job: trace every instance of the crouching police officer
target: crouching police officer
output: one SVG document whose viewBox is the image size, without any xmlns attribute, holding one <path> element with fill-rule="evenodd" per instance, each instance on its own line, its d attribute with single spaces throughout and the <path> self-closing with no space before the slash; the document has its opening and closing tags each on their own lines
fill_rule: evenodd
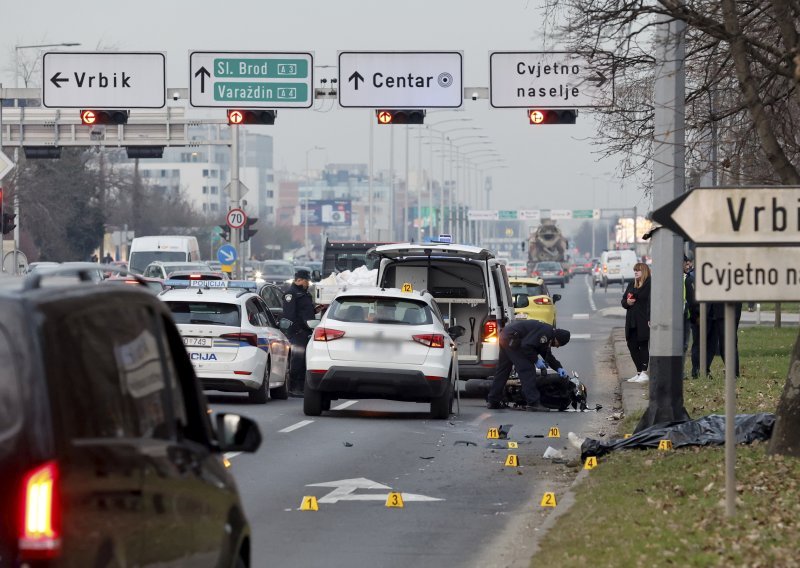
<svg viewBox="0 0 800 568">
<path fill-rule="evenodd" d="M 567 373 L 560 363 L 552 354 L 551 347 L 559 347 L 567 344 L 570 339 L 570 331 L 555 328 L 548 324 L 534 320 L 516 320 L 506 325 L 499 336 L 500 354 L 493 382 L 488 397 L 487 407 L 491 409 L 503 408 L 504 389 L 512 367 L 516 368 L 521 383 L 522 391 L 527 403 L 526 410 L 533 411 L 550 411 L 540 403 L 540 394 L 535 381 L 535 364 L 540 356 L 552 368 L 557 370 L 559 376 L 566 377 Z"/>
<path fill-rule="evenodd" d="M 285 294 L 283 300 L 283 317 L 293 323 L 284 333 L 293 345 L 290 365 L 289 396 L 299 397 L 303 396 L 306 367 L 305 351 L 313 330 L 308 326 L 307 321 L 315 319 L 315 308 L 312 297 L 308 290 L 311 276 L 309 270 L 297 270 L 294 276 L 294 281 Z"/>
</svg>

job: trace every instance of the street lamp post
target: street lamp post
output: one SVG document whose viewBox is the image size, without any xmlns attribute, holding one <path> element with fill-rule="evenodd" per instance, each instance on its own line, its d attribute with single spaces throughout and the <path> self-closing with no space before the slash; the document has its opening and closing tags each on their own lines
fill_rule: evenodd
<svg viewBox="0 0 800 568">
<path fill-rule="evenodd" d="M 15 79 L 14 84 L 17 89 L 19 86 L 20 50 L 27 49 L 53 47 L 67 47 L 80 46 L 81 44 L 77 42 L 63 42 L 61 43 L 18 45 L 14 46 L 15 54 Z M 21 220 L 20 215 L 19 188 L 15 186 L 14 199 L 14 211 L 16 222 L 16 226 L 13 233 L 14 251 L 14 268 L 13 272 L 16 276 L 19 272 L 17 253 L 19 249 Z M 14 162 L 18 164 L 19 158 L 19 146 L 14 151 Z M 2 256 L 0 258 L 0 265 L 4 264 Z"/>
<path fill-rule="evenodd" d="M 307 258 L 310 259 L 308 229 L 308 206 L 309 202 L 310 180 L 309 159 L 309 155 L 312 151 L 325 149 L 323 148 L 325 147 L 315 146 L 305 151 L 306 157 L 306 187 L 304 203 L 304 247 Z"/>
</svg>

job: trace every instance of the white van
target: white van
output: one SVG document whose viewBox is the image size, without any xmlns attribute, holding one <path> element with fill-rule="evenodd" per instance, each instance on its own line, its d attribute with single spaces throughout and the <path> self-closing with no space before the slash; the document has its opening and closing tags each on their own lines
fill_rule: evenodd
<svg viewBox="0 0 800 568">
<path fill-rule="evenodd" d="M 378 287 L 399 288 L 415 292 L 428 291 L 434 298 L 446 326 L 463 326 L 467 332 L 457 339 L 460 379 L 493 377 L 499 354 L 498 335 L 507 322 L 515 317 L 512 295 L 505 267 L 486 249 L 464 245 L 429 243 L 399 244 L 379 246 L 370 250 L 368 256 L 379 259 Z"/>
<path fill-rule="evenodd" d="M 634 265 L 639 261 L 634 250 L 615 250 L 613 251 L 604 251 L 601 256 L 600 261 L 602 286 L 606 288 L 609 282 L 621 283 L 623 286 L 634 279 Z"/>
<path fill-rule="evenodd" d="M 153 261 L 162 261 L 169 262 L 180 261 L 195 262 L 201 260 L 198 242 L 195 237 L 185 236 L 151 236 L 134 238 L 131 244 L 129 256 L 129 271 L 138 274 L 142 274 L 145 268 Z"/>
</svg>

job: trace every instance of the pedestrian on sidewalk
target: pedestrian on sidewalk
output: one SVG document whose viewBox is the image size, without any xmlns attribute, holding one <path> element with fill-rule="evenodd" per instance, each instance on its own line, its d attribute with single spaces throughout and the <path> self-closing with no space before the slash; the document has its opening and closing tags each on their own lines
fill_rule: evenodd
<svg viewBox="0 0 800 568">
<path fill-rule="evenodd" d="M 651 282 L 649 265 L 637 262 L 634 266 L 634 281 L 628 285 L 622 298 L 621 304 L 626 311 L 625 337 L 637 374 L 629 379 L 628 382 L 643 383 L 649 380 L 647 373 L 649 358 L 650 314 L 650 290 Z"/>
<path fill-rule="evenodd" d="M 710 369 L 712 361 L 715 355 L 719 354 L 725 364 L 727 365 L 725 350 L 725 337 L 724 302 L 715 302 L 709 304 L 707 319 L 707 366 L 706 372 L 710 377 Z M 738 329 L 741 317 L 742 309 L 742 303 L 740 302 L 735 304 L 735 323 L 734 352 L 733 356 L 735 368 L 735 376 L 738 378 L 740 374 L 738 346 Z"/>
<path fill-rule="evenodd" d="M 685 359 L 689 346 L 690 337 L 692 342 L 690 354 L 691 366 L 691 378 L 697 378 L 699 373 L 699 354 L 700 344 L 699 315 L 699 304 L 696 299 L 695 273 L 693 263 L 691 257 L 684 256 L 683 268 L 684 272 L 684 339 L 683 351 Z"/>
<path fill-rule="evenodd" d="M 487 399 L 490 410 L 503 408 L 504 389 L 513 365 L 518 374 L 526 402 L 525 409 L 529 411 L 544 411 L 549 412 L 549 408 L 541 404 L 540 393 L 536 385 L 536 363 L 541 356 L 551 368 L 557 369 L 559 377 L 567 377 L 568 373 L 554 356 L 551 349 L 566 345 L 570 339 L 570 331 L 555 328 L 546 323 L 535 320 L 516 320 L 506 325 L 500 334 L 499 341 L 500 352 L 494 378 Z"/>
</svg>

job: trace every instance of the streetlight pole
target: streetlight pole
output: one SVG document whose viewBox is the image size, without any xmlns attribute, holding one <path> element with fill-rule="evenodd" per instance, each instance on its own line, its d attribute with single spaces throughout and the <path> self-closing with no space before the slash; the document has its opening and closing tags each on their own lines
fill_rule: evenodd
<svg viewBox="0 0 800 568">
<path fill-rule="evenodd" d="M 310 259 L 308 228 L 308 210 L 310 186 L 309 154 L 313 151 L 318 150 L 323 150 L 324 148 L 319 146 L 315 146 L 306 150 L 306 187 L 304 203 L 304 246 L 306 257 Z"/>
</svg>

